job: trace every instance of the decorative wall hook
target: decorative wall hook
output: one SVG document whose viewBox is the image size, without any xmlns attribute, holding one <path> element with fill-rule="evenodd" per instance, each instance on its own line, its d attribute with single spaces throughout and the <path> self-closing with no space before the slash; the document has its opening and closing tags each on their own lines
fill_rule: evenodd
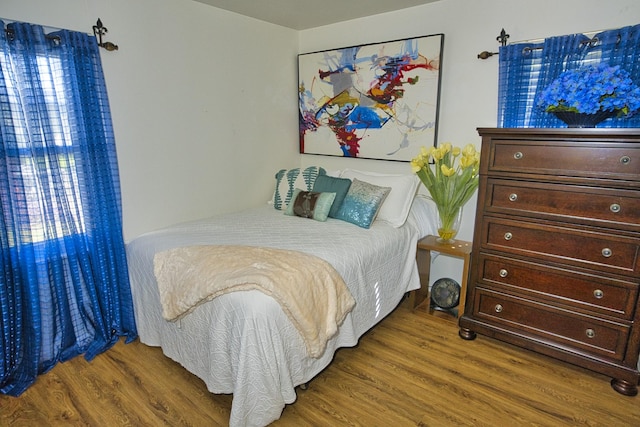
<svg viewBox="0 0 640 427">
<path fill-rule="evenodd" d="M 507 39 L 511 36 L 505 32 L 504 27 L 496 39 L 501 45 L 502 46 L 506 46 L 507 42 Z M 495 55 L 499 54 L 499 52 L 492 52 L 484 51 L 477 55 L 478 60 L 479 59 L 487 59 L 492 56 Z"/>
<path fill-rule="evenodd" d="M 93 26 L 93 31 L 98 40 L 98 46 L 104 48 L 108 51 L 118 50 L 118 46 L 113 43 L 109 42 L 102 42 L 102 36 L 108 32 L 107 28 L 103 26 L 102 21 L 98 18 L 96 25 Z"/>
</svg>

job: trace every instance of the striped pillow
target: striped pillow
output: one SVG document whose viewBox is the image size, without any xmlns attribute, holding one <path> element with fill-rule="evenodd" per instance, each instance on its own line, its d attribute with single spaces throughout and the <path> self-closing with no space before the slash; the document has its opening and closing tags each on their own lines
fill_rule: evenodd
<svg viewBox="0 0 640 427">
<path fill-rule="evenodd" d="M 326 174 L 325 169 L 317 166 L 311 166 L 302 170 L 298 168 L 288 170 L 283 168 L 275 174 L 276 184 L 272 202 L 275 209 L 280 210 L 284 210 L 290 202 L 296 188 L 306 191 L 312 191 L 317 176 Z"/>
</svg>

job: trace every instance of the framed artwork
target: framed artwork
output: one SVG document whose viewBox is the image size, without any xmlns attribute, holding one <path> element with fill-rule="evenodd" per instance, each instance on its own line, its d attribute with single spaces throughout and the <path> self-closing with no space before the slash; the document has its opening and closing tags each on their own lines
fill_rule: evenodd
<svg viewBox="0 0 640 427">
<path fill-rule="evenodd" d="M 302 54 L 298 55 L 299 111 L 300 153 L 347 157 L 404 161 L 409 161 L 416 156 L 422 146 L 435 146 L 437 139 L 438 113 L 444 33 L 427 36 Z"/>
</svg>

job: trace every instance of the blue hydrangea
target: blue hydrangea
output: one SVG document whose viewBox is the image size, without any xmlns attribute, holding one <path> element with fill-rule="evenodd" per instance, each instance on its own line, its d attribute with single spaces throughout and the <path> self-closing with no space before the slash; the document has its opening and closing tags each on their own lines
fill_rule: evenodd
<svg viewBox="0 0 640 427">
<path fill-rule="evenodd" d="M 571 111 L 580 113 L 593 114 L 599 111 L 614 111 L 621 115 L 626 115 L 634 112 L 640 108 L 640 88 L 635 85 L 628 72 L 618 66 L 610 66 L 604 62 L 597 65 L 586 66 L 575 70 L 565 71 L 542 92 L 538 101 L 538 106 L 548 112 L 561 111 Z"/>
</svg>

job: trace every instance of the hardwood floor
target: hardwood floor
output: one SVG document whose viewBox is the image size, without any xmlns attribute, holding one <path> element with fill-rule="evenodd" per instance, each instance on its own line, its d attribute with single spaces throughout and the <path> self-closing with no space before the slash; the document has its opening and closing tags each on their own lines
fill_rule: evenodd
<svg viewBox="0 0 640 427">
<path fill-rule="evenodd" d="M 607 377 L 481 336 L 474 341 L 463 341 L 458 337 L 456 323 L 419 312 L 412 312 L 403 305 L 362 338 L 358 347 L 338 350 L 333 363 L 310 383 L 308 390 L 298 390 L 298 400 L 284 409 L 281 419 L 272 426 L 450 426 L 466 425 L 481 426 L 553 426 L 566 425 L 611 426 L 640 426 L 640 397 L 626 397 L 612 391 Z M 232 396 L 209 394 L 203 382 L 163 355 L 161 351 L 136 342 L 128 345 L 120 343 L 88 364 L 81 356 L 58 366 L 39 378 L 35 385 L 18 398 L 0 395 L 0 426 L 214 426 L 227 425 Z"/>
</svg>

